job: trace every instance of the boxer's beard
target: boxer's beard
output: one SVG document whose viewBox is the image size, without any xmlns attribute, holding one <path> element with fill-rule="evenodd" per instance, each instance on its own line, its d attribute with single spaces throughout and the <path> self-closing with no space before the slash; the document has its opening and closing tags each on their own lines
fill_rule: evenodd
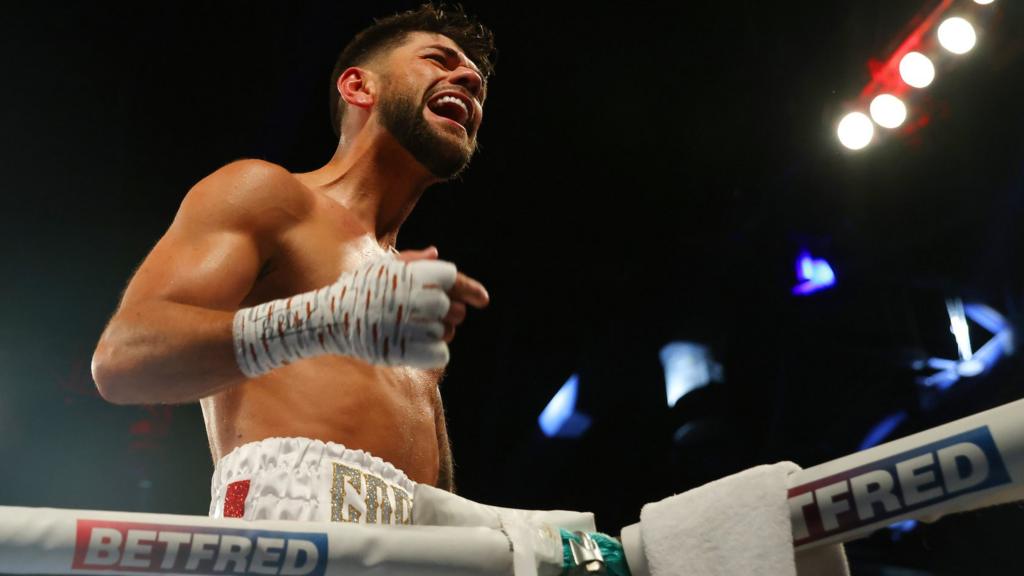
<svg viewBox="0 0 1024 576">
<path fill-rule="evenodd" d="M 438 133 L 438 129 L 430 125 L 424 115 L 426 104 L 417 104 L 409 91 L 404 91 L 393 83 L 388 81 L 379 104 L 381 123 L 410 154 L 434 175 L 445 180 L 455 177 L 467 166 L 476 148 L 475 138 L 465 143 L 454 143 L 453 137 L 447 137 Z"/>
</svg>

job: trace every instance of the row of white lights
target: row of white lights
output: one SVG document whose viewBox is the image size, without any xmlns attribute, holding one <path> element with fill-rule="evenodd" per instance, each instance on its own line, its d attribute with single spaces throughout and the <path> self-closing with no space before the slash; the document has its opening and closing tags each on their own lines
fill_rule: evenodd
<svg viewBox="0 0 1024 576">
<path fill-rule="evenodd" d="M 874 128 L 872 120 L 883 128 L 892 129 L 901 126 L 907 117 L 907 106 L 895 95 L 882 93 L 875 97 L 869 105 L 870 118 L 862 112 L 852 112 L 843 117 L 838 126 L 837 132 L 840 142 L 846 147 L 852 150 L 859 150 L 870 144 L 874 136 Z M 967 53 L 975 46 L 977 38 L 974 28 L 968 21 L 960 17 L 950 17 L 942 22 L 937 30 L 938 40 L 941 46 L 950 52 L 958 55 Z M 900 76 L 905 83 L 914 88 L 924 88 L 931 84 L 935 76 L 935 67 L 931 60 L 921 52 L 909 52 L 901 60 L 899 66 Z M 994 0 L 973 0 L 978 4 L 990 4 Z"/>
</svg>

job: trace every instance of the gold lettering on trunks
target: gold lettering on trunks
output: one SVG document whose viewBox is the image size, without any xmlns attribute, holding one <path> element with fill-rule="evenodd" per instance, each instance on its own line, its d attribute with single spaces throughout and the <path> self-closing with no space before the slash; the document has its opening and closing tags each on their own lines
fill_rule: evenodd
<svg viewBox="0 0 1024 576">
<path fill-rule="evenodd" d="M 380 524 L 392 524 L 392 506 L 388 493 L 387 486 L 382 479 L 370 474 L 365 474 L 366 490 L 366 499 L 367 523 L 377 523 L 377 513 L 379 507 L 381 516 Z"/>
<path fill-rule="evenodd" d="M 359 523 L 361 516 L 361 512 L 353 506 L 349 504 L 348 508 L 349 514 L 349 521 L 355 523 Z"/>
<path fill-rule="evenodd" d="M 345 504 L 345 497 L 347 492 L 346 481 L 354 490 L 356 494 L 362 495 L 362 474 L 359 470 L 334 462 L 333 467 L 331 494 L 331 521 L 342 522 L 359 522 L 361 514 L 352 506 L 348 505 L 348 516 L 344 516 Z"/>
<path fill-rule="evenodd" d="M 412 524 L 412 500 L 409 494 L 404 489 L 394 486 L 393 488 L 395 499 L 395 524 Z"/>
</svg>

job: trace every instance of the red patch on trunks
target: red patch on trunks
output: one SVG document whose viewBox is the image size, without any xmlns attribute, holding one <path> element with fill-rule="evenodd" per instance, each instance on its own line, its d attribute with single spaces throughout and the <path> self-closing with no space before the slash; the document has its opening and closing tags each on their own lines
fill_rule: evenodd
<svg viewBox="0 0 1024 576">
<path fill-rule="evenodd" d="M 250 486 L 250 480 L 243 480 L 230 483 L 227 488 L 224 504 L 223 515 L 226 518 L 244 518 L 245 502 Z"/>
</svg>

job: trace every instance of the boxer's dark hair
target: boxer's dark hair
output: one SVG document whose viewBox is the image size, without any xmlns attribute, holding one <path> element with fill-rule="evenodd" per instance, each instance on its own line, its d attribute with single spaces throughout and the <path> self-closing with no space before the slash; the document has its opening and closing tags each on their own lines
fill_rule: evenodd
<svg viewBox="0 0 1024 576">
<path fill-rule="evenodd" d="M 479 68 L 485 80 L 493 71 L 493 58 L 495 53 L 494 36 L 490 30 L 465 13 L 461 5 L 450 6 L 444 5 L 437 6 L 427 3 L 414 10 L 410 10 L 380 19 L 375 19 L 374 24 L 358 33 L 341 52 L 333 69 L 330 88 L 330 110 L 334 132 L 340 136 L 341 123 L 345 110 L 345 104 L 338 94 L 336 87 L 338 78 L 347 68 L 364 64 L 373 58 L 399 45 L 410 32 L 427 32 L 443 35 L 455 42 L 462 50 Z"/>
</svg>

